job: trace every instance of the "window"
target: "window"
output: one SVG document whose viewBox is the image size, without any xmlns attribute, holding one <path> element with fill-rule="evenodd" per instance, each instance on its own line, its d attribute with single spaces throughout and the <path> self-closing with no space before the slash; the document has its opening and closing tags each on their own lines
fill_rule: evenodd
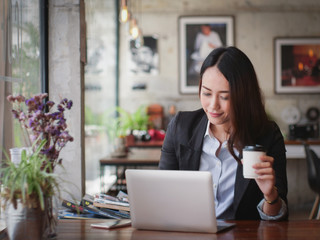
<svg viewBox="0 0 320 240">
<path fill-rule="evenodd" d="M 22 94 L 28 97 L 41 91 L 42 84 L 41 83 L 40 59 L 45 53 L 40 51 L 40 21 L 39 10 L 41 1 L 37 0 L 0 0 L 0 25 L 2 26 L 0 29 L 0 115 L 0 146 L 5 148 L 8 153 L 8 149 L 14 146 L 19 147 L 25 145 L 20 135 L 20 130 L 16 121 L 12 122 L 10 111 L 10 105 L 5 98 L 10 94 L 16 95 Z M 0 160 L 4 156 L 1 153 Z"/>
<path fill-rule="evenodd" d="M 116 105 L 116 61 L 117 57 L 116 30 L 116 8 L 114 0 L 85 0 L 87 37 L 87 63 L 85 67 L 85 162 L 86 184 L 86 193 L 93 194 L 100 192 L 100 175 L 99 160 L 107 155 L 111 150 L 111 146 L 108 141 L 106 124 L 110 111 L 114 110 Z M 107 180 L 111 183 L 113 179 L 110 177 Z M 104 175 L 110 176 L 109 174 Z"/>
</svg>

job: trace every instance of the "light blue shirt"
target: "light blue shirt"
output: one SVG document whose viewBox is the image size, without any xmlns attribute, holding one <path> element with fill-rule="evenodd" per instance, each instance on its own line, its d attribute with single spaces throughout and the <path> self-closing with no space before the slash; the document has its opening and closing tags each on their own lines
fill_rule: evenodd
<svg viewBox="0 0 320 240">
<path fill-rule="evenodd" d="M 207 128 L 204 138 L 199 170 L 202 171 L 210 171 L 212 175 L 213 181 L 213 187 L 215 200 L 215 204 L 216 214 L 217 218 L 232 218 L 233 213 L 227 214 L 227 210 L 232 206 L 234 198 L 234 189 L 237 166 L 237 162 L 233 157 L 228 150 L 227 145 L 227 141 L 223 142 L 220 151 L 217 156 L 217 151 L 220 145 L 220 143 L 213 135 L 210 130 L 209 126 L 209 122 Z"/>
<path fill-rule="evenodd" d="M 216 217 L 222 219 L 230 219 L 234 217 L 234 213 L 232 207 L 234 199 L 234 192 L 236 173 L 238 164 L 229 151 L 227 147 L 227 141 L 223 142 L 220 149 L 220 151 L 217 155 L 217 150 L 219 149 L 220 143 L 212 134 L 210 128 L 210 123 L 208 120 L 207 129 L 205 133 L 203 144 L 199 170 L 202 171 L 207 171 L 211 172 L 213 180 L 213 188 L 214 192 L 215 202 Z M 262 212 L 262 207 L 264 203 L 264 199 L 262 199 L 257 208 L 261 218 L 264 220 L 277 220 L 283 217 L 287 213 L 287 208 L 285 203 L 281 198 L 282 206 L 278 215 L 274 216 L 269 216 Z M 239 154 L 237 150 L 234 148 L 235 154 Z"/>
</svg>

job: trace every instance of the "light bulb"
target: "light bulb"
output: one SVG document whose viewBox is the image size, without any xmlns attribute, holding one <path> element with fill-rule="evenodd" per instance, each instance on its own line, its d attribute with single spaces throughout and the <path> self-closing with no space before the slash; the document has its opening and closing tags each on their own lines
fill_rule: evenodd
<svg viewBox="0 0 320 240">
<path fill-rule="evenodd" d="M 139 31 L 138 26 L 136 26 L 132 28 L 132 30 L 131 34 L 134 39 L 137 39 L 139 35 Z"/>
<path fill-rule="evenodd" d="M 132 19 L 130 23 L 130 27 L 129 32 L 133 39 L 137 39 L 137 38 L 139 35 L 139 30 L 136 19 Z"/>
<path fill-rule="evenodd" d="M 119 16 L 119 20 L 122 24 L 123 23 L 127 22 L 129 17 L 128 8 L 125 0 L 122 0 L 121 3 L 121 7 Z"/>
</svg>

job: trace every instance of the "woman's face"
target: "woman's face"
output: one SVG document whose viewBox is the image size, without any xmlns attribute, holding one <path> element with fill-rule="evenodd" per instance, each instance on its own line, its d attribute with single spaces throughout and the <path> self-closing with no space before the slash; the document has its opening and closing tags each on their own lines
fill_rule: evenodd
<svg viewBox="0 0 320 240">
<path fill-rule="evenodd" d="M 216 126 L 221 125 L 222 127 L 228 125 L 230 122 L 229 116 L 230 108 L 230 102 L 229 83 L 223 75 L 218 69 L 218 68 L 214 66 L 206 69 L 202 77 L 202 82 L 200 96 L 201 104 L 211 124 Z"/>
</svg>

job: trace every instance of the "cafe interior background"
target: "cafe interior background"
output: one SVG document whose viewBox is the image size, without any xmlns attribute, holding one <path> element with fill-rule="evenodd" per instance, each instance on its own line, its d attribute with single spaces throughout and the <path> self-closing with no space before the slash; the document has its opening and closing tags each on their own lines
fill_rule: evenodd
<svg viewBox="0 0 320 240">
<path fill-rule="evenodd" d="M 112 145 L 108 139 L 106 114 L 117 105 L 129 112 L 134 112 L 142 105 L 161 104 L 165 119 L 170 118 L 169 110 L 173 105 L 177 111 L 197 109 L 201 107 L 196 93 L 188 94 L 181 92 L 180 79 L 180 52 L 179 19 L 186 16 L 199 17 L 227 16 L 233 19 L 233 43 L 247 54 L 255 67 L 261 88 L 264 92 L 266 107 L 269 114 L 279 125 L 285 137 L 289 135 L 288 123 L 284 116 L 284 111 L 292 111 L 299 116 L 297 123 L 308 123 L 306 113 L 312 107 L 320 110 L 320 92 L 285 93 L 279 94 L 275 92 L 275 38 L 309 38 L 320 37 L 320 2 L 316 0 L 223 0 L 128 0 L 124 1 L 140 29 L 140 38 L 145 40 L 146 45 L 152 45 L 154 67 L 151 71 L 145 71 L 134 67 L 132 46 L 138 42 L 132 40 L 130 23 L 122 23 L 118 20 L 122 0 L 60 0 L 48 1 L 26 0 L 0 0 L 2 13 L 11 6 L 15 11 L 16 16 L 12 20 L 12 49 L 11 58 L 7 59 L 3 57 L 8 39 L 2 30 L 0 43 L 1 49 L 0 79 L 2 119 L 0 123 L 4 123 L 0 128 L 1 140 L 0 145 L 8 148 L 13 141 L 4 130 L 13 126 L 3 97 L 9 93 L 11 86 L 15 94 L 27 90 L 30 83 L 36 81 L 30 93 L 36 93 L 43 89 L 39 80 L 43 78 L 48 79 L 46 87 L 53 101 L 65 96 L 74 101 L 74 106 L 67 115 L 70 130 L 75 140 L 67 145 L 61 155 L 67 173 L 62 173 L 65 179 L 71 182 L 69 189 L 79 200 L 84 193 L 94 194 L 100 191 L 100 175 L 99 160 L 111 153 Z M 308 186 L 306 162 L 304 158 L 292 156 L 287 162 L 289 189 L 288 197 L 290 210 L 311 210 L 315 195 Z M 112 184 L 115 178 L 113 168 L 107 168 L 104 173 L 107 184 Z M 31 22 L 39 39 L 43 33 L 47 42 L 43 47 L 37 38 L 33 39 L 32 28 L 26 28 Z M 24 51 L 33 57 L 34 65 L 30 67 L 28 59 L 16 55 Z M 41 8 L 48 4 L 47 12 L 42 16 Z M 36 50 L 28 49 L 26 43 L 33 43 Z M 11 75 L 7 73 L 8 67 L 14 70 Z M 6 20 L 5 14 L 0 18 L 3 24 Z M 41 70 L 44 66 L 42 60 L 46 65 L 45 71 Z"/>
</svg>

